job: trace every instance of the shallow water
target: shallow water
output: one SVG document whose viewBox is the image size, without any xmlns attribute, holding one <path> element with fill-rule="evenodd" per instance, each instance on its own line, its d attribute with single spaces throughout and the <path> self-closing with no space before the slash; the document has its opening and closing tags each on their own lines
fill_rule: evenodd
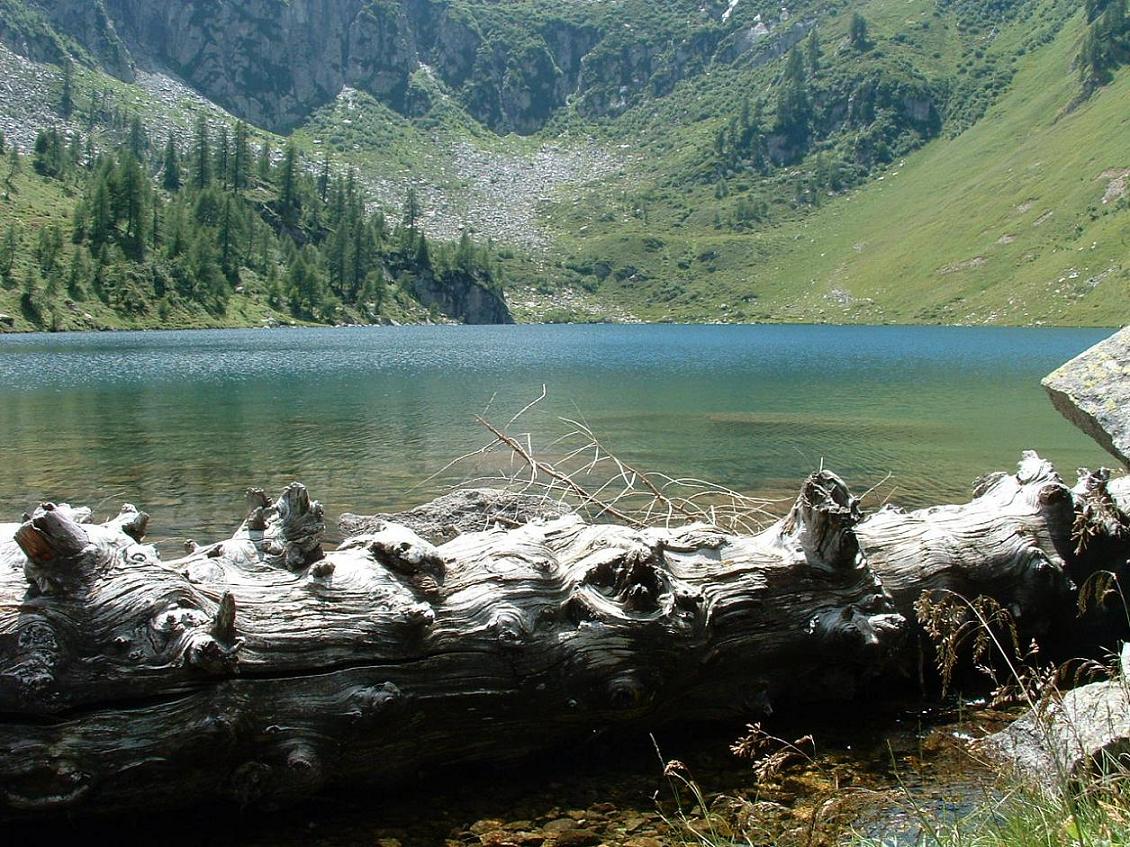
<svg viewBox="0 0 1130 847">
<path fill-rule="evenodd" d="M 305 482 L 333 516 L 342 511 L 372 512 L 418 503 L 482 469 L 460 465 L 429 480 L 450 461 L 490 440 L 473 419 L 481 412 L 502 423 L 547 388 L 548 396 L 514 426 L 547 441 L 565 429 L 558 417 L 582 417 L 613 451 L 640 468 L 708 479 L 747 493 L 786 496 L 820 463 L 840 473 L 857 492 L 884 481 L 879 493 L 910 506 L 967 498 L 971 481 L 986 471 L 1012 467 L 1023 449 L 1037 449 L 1065 472 L 1112 461 L 1053 410 L 1038 383 L 1044 374 L 1108 334 L 1100 330 L 906 327 L 744 326 L 527 326 L 318 329 L 2 336 L 0 345 L 0 520 L 15 520 L 27 507 L 46 498 L 88 504 L 107 514 L 127 500 L 150 512 L 157 539 L 224 537 L 243 515 L 243 491 L 249 484 L 275 490 L 295 479 Z"/>
<path fill-rule="evenodd" d="M 637 466 L 711 479 L 741 491 L 779 496 L 795 491 L 804 476 L 823 461 L 860 492 L 892 475 L 879 493 L 911 506 L 967 498 L 971 480 L 989 470 L 1011 467 L 1022 449 L 1035 448 L 1065 471 L 1111 460 L 1052 409 L 1038 384 L 1043 374 L 1105 336 L 1105 331 L 861 327 L 607 327 L 603 326 L 252 331 L 0 337 L 0 520 L 11 519 L 40 499 L 65 499 L 111 512 L 126 499 L 153 513 L 157 537 L 213 539 L 229 532 L 243 512 L 242 490 L 250 483 L 272 489 L 301 478 L 334 516 L 339 511 L 378 511 L 420 502 L 476 469 L 465 466 L 440 473 L 449 461 L 489 440 L 473 419 L 482 412 L 502 424 L 546 388 L 549 395 L 517 424 L 549 441 L 562 428 L 558 416 L 582 417 L 609 447 Z M 354 843 L 477 844 L 483 820 L 536 829 L 573 812 L 611 843 L 628 843 L 636 816 L 670 843 L 655 805 L 670 796 L 650 737 L 600 735 L 568 752 L 552 752 L 516 770 L 486 768 L 439 775 L 397 794 L 337 791 L 266 816 L 226 808 L 94 825 L 61 821 L 37 834 L 53 840 L 102 833 L 201 844 Z M 921 807 L 959 814 L 982 795 L 984 775 L 928 751 L 938 715 L 842 704 L 831 715 L 796 715 L 769 728 L 789 737 L 812 730 L 820 747 L 816 762 L 770 789 L 757 785 L 726 750 L 741 726 L 670 730 L 658 738 L 664 756 L 685 759 L 705 790 L 779 802 L 786 810 L 779 826 L 801 832 L 830 794 L 870 798 L 853 825 L 866 834 L 914 843 L 916 821 L 899 810 L 898 790 L 906 786 Z"/>
<path fill-rule="evenodd" d="M 568 819 L 593 838 L 570 843 L 625 847 L 698 845 L 682 828 L 687 821 L 703 829 L 695 795 L 664 776 L 664 762 L 679 759 L 709 805 L 737 827 L 735 843 L 779 847 L 826 847 L 852 843 L 852 833 L 889 846 L 921 843 L 923 822 L 956 821 L 996 794 L 993 776 L 970 757 L 956 739 L 985 732 L 989 724 L 977 716 L 915 705 L 841 704 L 792 711 L 788 718 L 769 721 L 766 730 L 790 740 L 809 732 L 815 738 L 808 757 L 759 782 L 750 763 L 736 759 L 727 749 L 742 729 L 741 725 L 671 726 L 654 734 L 620 729 L 598 733 L 565 749 L 551 750 L 518 766 L 438 769 L 402 790 L 341 786 L 271 811 L 243 810 L 226 803 L 156 815 L 48 821 L 13 825 L 12 836 L 21 843 L 59 844 L 79 837 L 88 841 L 152 842 L 155 834 L 163 844 L 271 846 L 297 844 L 330 847 L 364 844 L 379 847 L 552 847 L 554 827 Z M 744 823 L 731 811 L 734 803 L 758 804 L 755 816 Z"/>
</svg>

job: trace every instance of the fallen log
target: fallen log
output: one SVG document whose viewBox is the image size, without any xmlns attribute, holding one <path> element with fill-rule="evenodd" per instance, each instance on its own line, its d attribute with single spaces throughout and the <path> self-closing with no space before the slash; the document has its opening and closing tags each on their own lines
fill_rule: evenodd
<svg viewBox="0 0 1130 847">
<path fill-rule="evenodd" d="M 396 781 L 454 763 L 513 758 L 612 726 L 649 727 L 671 720 L 759 717 L 784 703 L 848 698 L 905 662 L 913 603 L 924 589 L 990 593 L 1033 627 L 1075 605 L 1078 518 L 1106 487 L 1101 473 L 1072 491 L 1035 455 L 1026 455 L 1017 474 L 986 477 L 969 504 L 906 514 L 889 508 L 865 520 L 843 482 L 827 471 L 810 476 L 788 515 L 758 536 L 733 535 L 703 524 L 649 529 L 589 524 L 572 513 L 552 518 L 533 501 L 511 511 L 502 498 L 480 493 L 458 498 L 465 530 L 437 548 L 403 523 L 354 517 L 359 533 L 326 553 L 323 509 L 296 483 L 274 501 L 252 490 L 249 515 L 233 537 L 166 563 L 143 540 L 148 517 L 130 505 L 107 524 L 92 524 L 86 511 L 46 503 L 20 525 L 1 526 L 0 591 L 0 794 L 6 814 L 80 810 L 106 811 L 226 798 L 242 803 L 276 801 L 308 794 L 327 785 Z M 443 536 L 452 528 L 435 519 L 444 506 L 396 516 Z M 1116 523 L 1096 521 L 1091 549 L 1114 543 L 1104 534 L 1126 516 L 1095 509 Z M 473 503 L 504 520 L 478 522 Z"/>
<path fill-rule="evenodd" d="M 462 761 L 513 757 L 614 724 L 765 714 L 776 702 L 851 697 L 861 682 L 880 674 L 901 639 L 903 624 L 860 554 L 854 533 L 859 509 L 840 480 L 824 471 L 809 478 L 789 515 L 759 537 L 729 536 L 703 525 L 641 531 L 613 525 L 588 525 L 575 516 L 462 535 L 437 549 L 405 527 L 389 524 L 323 552 L 323 512 L 300 485 L 291 486 L 274 502 L 254 491 L 249 516 L 233 538 L 165 564 L 141 540 L 146 516 L 131 507 L 106 525 L 82 524 L 80 512 L 48 504 L 36 510 L 0 549 L 0 784 L 6 811 L 145 808 L 225 797 L 246 803 L 305 795 L 329 782 L 388 781 Z"/>
<path fill-rule="evenodd" d="M 975 481 L 972 501 L 966 504 L 933 507 L 908 513 L 897 506 L 887 505 L 861 523 L 856 530 L 868 560 L 901 613 L 912 620 L 916 602 L 924 591 L 951 591 L 966 597 L 989 596 L 1011 612 L 1018 625 L 1030 634 L 1041 634 L 1059 612 L 1072 607 L 1080 563 L 1072 541 L 1076 520 L 1077 499 L 1049 463 L 1030 451 L 1023 455 L 1016 474 L 994 473 Z"/>
</svg>

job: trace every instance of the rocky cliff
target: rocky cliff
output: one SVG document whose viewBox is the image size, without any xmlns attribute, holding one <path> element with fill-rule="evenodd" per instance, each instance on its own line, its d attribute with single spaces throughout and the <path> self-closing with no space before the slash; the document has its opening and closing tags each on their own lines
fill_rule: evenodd
<svg viewBox="0 0 1130 847">
<path fill-rule="evenodd" d="M 666 2 L 659 11 L 676 14 L 661 23 L 650 21 L 651 8 L 628 9 L 629 4 L 479 4 L 456 0 L 189 0 L 159 3 L 141 0 L 0 0 L 0 4 L 35 13 L 75 44 L 27 37 L 31 27 L 0 27 L 0 38 L 21 53 L 52 62 L 76 48 L 87 51 L 83 57 L 128 80 L 137 66 L 173 72 L 210 99 L 251 122 L 274 130 L 287 131 L 349 86 L 369 93 L 404 114 L 413 112 L 410 79 L 424 65 L 474 117 L 498 132 L 534 133 L 570 101 L 588 118 L 617 115 L 645 96 L 667 94 L 678 81 L 707 68 L 712 61 L 734 61 L 757 47 L 769 56 L 778 53 L 767 27 L 722 16 L 723 3 Z M 803 29 L 781 34 L 791 44 Z"/>
<path fill-rule="evenodd" d="M 417 278 L 413 292 L 416 298 L 426 307 L 433 307 L 441 313 L 467 324 L 513 324 L 514 320 L 502 295 L 486 285 L 474 275 L 460 270 L 451 270 L 439 275 L 424 274 Z"/>
</svg>

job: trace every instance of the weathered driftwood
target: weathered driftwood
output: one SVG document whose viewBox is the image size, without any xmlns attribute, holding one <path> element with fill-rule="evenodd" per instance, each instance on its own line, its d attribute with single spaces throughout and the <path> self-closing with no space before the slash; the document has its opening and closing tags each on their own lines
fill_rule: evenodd
<svg viewBox="0 0 1130 847">
<path fill-rule="evenodd" d="M 513 757 L 611 725 L 652 725 L 669 719 L 756 718 L 782 702 L 848 697 L 902 660 L 912 603 L 923 589 L 991 593 L 1027 623 L 1074 604 L 1071 569 L 1083 561 L 1072 546 L 1089 507 L 1092 545 L 1115 544 L 1103 534 L 1123 526 L 1101 475 L 1088 475 L 1073 493 L 1033 454 L 1016 474 L 986 478 L 972 503 L 907 514 L 887 509 L 861 524 L 858 505 L 838 478 L 824 471 L 808 479 L 789 515 L 759 536 L 734 536 L 703 525 L 645 530 L 586 524 L 579 516 L 537 517 L 537 503 L 512 511 L 495 495 L 464 496 L 463 526 L 482 526 L 468 502 L 509 518 L 484 531 L 464 532 L 437 548 L 403 524 L 357 519 L 363 531 L 327 554 L 323 549 L 324 515 L 299 484 L 275 500 L 251 491 L 249 517 L 232 538 L 164 564 L 142 540 L 148 518 L 130 505 L 106 525 L 91 524 L 85 511 L 46 504 L 22 524 L 1 526 L 0 582 L 0 795 L 7 812 L 148 807 L 221 797 L 248 802 L 304 795 L 329 782 L 392 781 L 455 762 Z M 402 518 L 446 533 L 434 510 L 421 509 Z"/>
<path fill-rule="evenodd" d="M 841 481 L 825 472 L 810 478 L 790 514 L 762 536 L 733 538 L 703 526 L 644 531 L 587 524 L 572 516 L 461 536 L 437 549 L 397 524 L 350 539 L 329 555 L 321 550 L 322 511 L 297 484 L 273 502 L 254 492 L 250 516 L 233 538 L 165 564 L 139 540 L 146 518 L 131 507 L 106 525 L 82 524 L 75 510 L 44 505 L 0 549 L 0 787 L 7 810 L 110 809 L 186 802 L 221 796 L 247 801 L 307 794 L 328 781 L 393 780 L 440 764 L 517 755 L 615 723 L 762 714 L 776 701 L 850 696 L 860 681 L 880 673 L 904 626 L 859 553 L 853 529 L 860 513 Z"/>
<path fill-rule="evenodd" d="M 553 519 L 574 512 L 567 504 L 545 495 L 527 494 L 492 488 L 470 488 L 456 490 L 415 508 L 398 513 L 364 516 L 348 513 L 341 515 L 337 524 L 345 537 L 365 534 L 391 522 L 409 527 L 422 538 L 434 544 L 445 543 L 464 533 L 486 530 L 498 525 L 504 527 L 518 527 L 538 518 Z"/>
<path fill-rule="evenodd" d="M 974 483 L 974 500 L 964 505 L 939 506 L 908 513 L 895 506 L 886 506 L 856 527 L 865 554 L 901 613 L 912 619 L 915 605 L 923 591 L 945 589 L 969 597 L 988 595 L 1009 609 L 1020 625 L 1038 632 L 1049 620 L 1049 614 L 1070 606 L 1074 599 L 1071 567 L 1075 562 L 1073 535 L 1076 506 L 1075 497 L 1050 465 L 1031 452 L 1024 454 L 1016 474 L 994 473 Z"/>
</svg>

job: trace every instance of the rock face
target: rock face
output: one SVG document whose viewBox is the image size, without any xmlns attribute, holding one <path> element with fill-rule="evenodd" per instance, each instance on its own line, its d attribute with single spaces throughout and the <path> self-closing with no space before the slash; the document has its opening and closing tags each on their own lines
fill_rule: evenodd
<svg viewBox="0 0 1130 847">
<path fill-rule="evenodd" d="M 414 292 L 418 300 L 426 307 L 435 307 L 440 312 L 468 324 L 510 324 L 514 322 L 504 299 L 500 293 L 485 286 L 472 275 L 461 271 L 449 271 L 440 275 L 426 274 L 418 277 L 414 285 Z"/>
<path fill-rule="evenodd" d="M 499 34 L 495 17 L 478 18 L 461 5 L 433 0 L 243 0 L 237 3 L 217 3 L 212 0 L 154 3 L 142 0 L 34 0 L 30 4 L 61 32 L 73 38 L 112 73 L 129 80 L 135 64 L 174 72 L 210 99 L 255 124 L 278 130 L 289 130 L 339 94 L 345 85 L 368 92 L 399 111 L 411 112 L 410 79 L 422 65 L 433 69 L 442 83 L 452 89 L 479 120 L 502 132 L 532 133 L 541 127 L 577 88 L 583 58 L 601 38 L 598 28 L 553 17 L 532 29 L 518 46 L 512 33 Z M 57 38 L 31 39 L 0 24 L 0 37 L 19 51 L 41 60 L 60 61 L 68 49 Z"/>
<path fill-rule="evenodd" d="M 149 0 L 25 0 L 35 25 L 10 26 L 0 15 L 0 40 L 33 59 L 57 62 L 79 45 L 87 51 L 80 59 L 97 62 L 127 81 L 141 68 L 174 73 L 206 97 L 252 123 L 278 131 L 288 131 L 349 87 L 367 92 L 403 114 L 417 114 L 422 107 L 412 78 L 423 68 L 478 120 L 498 132 L 534 133 L 569 102 L 590 119 L 619 114 L 649 95 L 666 96 L 679 81 L 705 71 L 713 62 L 757 62 L 779 55 L 803 36 L 809 24 L 790 23 L 779 28 L 740 20 L 746 9 L 719 22 L 723 2 L 685 3 L 685 14 L 660 27 L 645 19 L 630 24 L 611 4 L 506 4 L 504 13 L 494 6 L 453 0 L 181 0 L 159 4 Z"/>
<path fill-rule="evenodd" d="M 28 58 L 38 61 L 58 63 L 74 51 L 75 43 L 67 43 L 68 36 L 84 48 L 110 73 L 127 81 L 132 81 L 134 76 L 133 64 L 128 51 L 118 35 L 113 21 L 107 12 L 103 0 L 37 0 L 30 9 L 20 11 L 19 16 L 3 14 L 8 10 L 0 8 L 0 39 Z"/>
<path fill-rule="evenodd" d="M 1086 351 L 1045 378 L 1043 384 L 1056 408 L 1066 417 L 1120 460 L 1125 466 L 1130 467 L 1130 326 Z"/>
</svg>

